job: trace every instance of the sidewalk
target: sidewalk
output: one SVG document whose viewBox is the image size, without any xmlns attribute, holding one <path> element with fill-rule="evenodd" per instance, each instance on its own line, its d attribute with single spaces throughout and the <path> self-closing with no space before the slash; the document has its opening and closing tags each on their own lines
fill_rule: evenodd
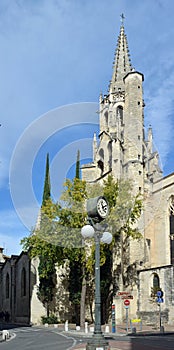
<svg viewBox="0 0 174 350">
<path fill-rule="evenodd" d="M 131 329 L 129 328 L 127 333 L 125 325 L 118 325 L 116 329 L 116 333 L 107 333 L 103 332 L 104 336 L 109 340 L 110 350 L 119 350 L 121 345 L 119 345 L 124 343 L 119 341 L 119 337 L 120 337 L 120 341 L 122 336 L 128 336 L 127 340 L 127 347 L 124 347 L 124 349 L 130 349 L 128 343 L 130 338 L 129 336 L 137 336 L 156 335 L 162 334 L 164 335 L 170 333 L 174 334 L 174 326 L 165 325 L 164 328 L 164 332 L 160 332 L 160 327 L 156 328 L 152 326 L 144 325 L 143 326 L 141 331 L 139 326 L 136 327 L 136 333 L 131 333 Z M 82 343 L 77 345 L 70 350 L 86 350 L 86 344 L 88 344 L 84 341 L 83 343 L 83 338 L 89 337 L 88 338 L 92 337 L 92 333 L 85 333 L 80 331 L 70 330 L 68 332 L 64 332 L 68 335 L 74 336 L 78 336 L 82 339 Z"/>
</svg>

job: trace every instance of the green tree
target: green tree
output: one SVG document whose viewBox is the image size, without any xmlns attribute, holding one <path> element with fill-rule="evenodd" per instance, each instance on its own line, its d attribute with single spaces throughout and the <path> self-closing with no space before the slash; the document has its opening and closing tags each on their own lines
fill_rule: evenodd
<svg viewBox="0 0 174 350">
<path fill-rule="evenodd" d="M 88 187 L 88 194 L 92 197 L 103 195 L 107 198 L 110 210 L 107 219 L 102 223 L 108 223 L 108 230 L 112 233 L 113 237 L 112 243 L 109 246 L 101 244 L 101 282 L 102 322 L 108 322 L 108 316 L 109 318 L 108 310 L 111 310 L 111 307 L 113 295 L 117 289 L 120 282 L 120 275 L 124 285 L 132 282 L 136 275 L 135 264 L 128 264 L 128 255 L 127 248 L 129 245 L 130 236 L 133 239 L 141 239 L 141 235 L 135 225 L 141 214 L 142 206 L 142 198 L 140 194 L 133 195 L 133 185 L 131 181 L 121 180 L 116 181 L 110 174 L 102 186 L 98 184 Z M 121 262 L 117 264 L 116 270 L 113 270 L 113 253 L 114 255 L 114 259 L 118 257 Z M 91 264 L 91 271 L 94 258 L 92 257 L 89 263 Z M 116 250 L 117 254 L 114 254 Z M 119 275 L 119 280 L 117 281 L 118 277 Z"/>
<path fill-rule="evenodd" d="M 47 317 L 51 316 L 50 315 L 50 311 L 52 311 L 51 303 L 53 302 L 55 296 L 56 282 L 57 284 L 56 275 L 55 264 L 52 259 L 49 258 L 49 256 L 45 257 L 41 256 L 40 255 L 40 260 L 38 270 L 40 278 L 39 286 L 38 297 L 46 308 L 47 312 Z M 46 274 L 42 272 L 46 270 Z"/>
<path fill-rule="evenodd" d="M 47 316 L 49 316 L 50 310 L 50 306 L 53 300 L 55 292 L 56 282 L 56 275 L 55 266 L 51 259 L 49 258 L 49 254 L 45 256 L 43 253 L 39 256 L 39 265 L 38 269 L 39 275 L 39 287 L 38 296 L 41 301 L 46 308 L 47 312 Z M 50 173 L 49 170 L 49 155 L 47 152 L 45 175 L 44 186 L 41 210 L 41 220 L 40 225 L 43 225 L 44 221 L 43 216 L 45 215 L 44 212 L 44 205 L 45 207 L 47 200 L 48 202 L 51 198 Z"/>
<path fill-rule="evenodd" d="M 75 177 L 78 179 L 80 179 L 80 152 L 78 149 L 77 153 L 76 168 L 76 173 Z"/>
<path fill-rule="evenodd" d="M 71 280 L 69 285 L 70 289 L 70 297 L 75 306 L 76 312 L 76 322 L 80 324 L 83 328 L 85 320 L 85 309 L 86 291 L 87 283 L 86 258 L 85 249 L 82 244 L 81 228 L 86 224 L 87 214 L 85 208 L 85 201 L 87 197 L 86 186 L 86 182 L 76 177 L 71 181 L 67 179 L 64 185 L 64 190 L 61 197 L 63 204 L 61 209 L 60 222 L 66 225 L 70 234 L 70 243 L 74 241 L 76 248 L 74 249 L 71 244 L 69 244 L 66 250 L 67 255 L 70 262 L 71 272 L 70 271 Z M 73 283 L 78 280 L 78 283 Z M 78 312 L 78 311 L 80 311 L 80 316 Z M 81 275 L 80 277 L 79 272 Z"/>
<path fill-rule="evenodd" d="M 116 181 L 111 174 L 104 182 L 103 193 L 106 197 L 108 201 L 110 209 L 109 215 L 107 221 L 114 237 L 114 239 L 118 237 L 123 230 L 125 235 L 137 239 L 141 238 L 141 235 L 137 228 L 134 225 L 141 216 L 142 208 L 142 195 L 139 193 L 133 196 L 133 183 L 129 180 L 120 180 Z"/>
<path fill-rule="evenodd" d="M 46 202 L 51 196 L 51 191 L 50 180 L 49 163 L 49 154 L 47 154 L 46 161 L 46 166 L 45 175 L 44 186 L 43 195 L 42 202 L 42 206 L 44 206 Z"/>
<path fill-rule="evenodd" d="M 30 249 L 32 256 L 49 256 L 53 263 L 60 265 L 64 264 L 65 259 L 69 260 L 70 272 L 70 278 L 69 285 L 70 299 L 74 304 L 77 311 L 80 304 L 80 321 L 82 327 L 84 325 L 85 317 L 85 313 L 86 291 L 90 289 L 90 295 L 93 295 L 94 281 L 94 258 L 95 244 L 93 242 L 82 247 L 81 229 L 87 222 L 87 215 L 85 207 L 85 202 L 88 197 L 104 194 L 108 199 L 110 207 L 110 213 L 107 219 L 109 224 L 109 228 L 112 232 L 114 237 L 113 243 L 108 247 L 101 243 L 101 283 L 103 306 L 107 299 L 108 306 L 111 300 L 111 290 L 112 250 L 124 228 L 125 236 L 139 238 L 140 236 L 136 229 L 131 228 L 140 215 L 142 205 L 139 196 L 132 196 L 131 192 L 132 188 L 128 182 L 117 182 L 111 176 L 106 180 L 103 187 L 99 185 L 90 187 L 86 187 L 86 182 L 76 177 L 72 180 L 67 179 L 64 184 L 64 188 L 59 203 L 53 203 L 49 197 L 42 208 L 42 224 L 35 234 L 28 237 L 23 240 L 23 244 L 25 248 Z M 48 276 L 54 270 L 46 264 L 44 267 L 46 269 L 45 276 Z M 75 283 L 75 278 L 76 262 L 79 270 L 76 276 L 79 283 Z"/>
<path fill-rule="evenodd" d="M 76 311 L 79 310 L 81 299 L 81 292 L 83 276 L 83 266 L 85 259 L 84 249 L 82 246 L 81 228 L 86 222 L 85 199 L 86 201 L 86 186 L 85 182 L 75 177 L 72 181 L 67 179 L 64 184 L 64 189 L 59 203 L 53 203 L 50 197 L 47 199 L 42 206 L 40 227 L 31 234 L 30 236 L 23 239 L 22 243 L 25 250 L 29 250 L 32 257 L 39 256 L 40 260 L 39 269 L 40 282 L 39 289 L 39 296 L 42 301 L 47 307 L 47 313 L 49 313 L 51 303 L 53 300 L 53 293 L 55 280 L 54 267 L 56 262 L 59 265 L 64 265 L 66 259 L 69 261 L 70 271 L 70 279 L 69 284 L 70 300 L 74 303 Z M 78 273 L 74 271 L 78 265 Z M 79 283 L 75 283 L 74 276 L 78 282 Z M 77 323 L 79 318 L 77 314 Z"/>
<path fill-rule="evenodd" d="M 110 212 L 108 218 L 109 228 L 113 235 L 113 244 L 114 259 L 117 258 L 120 260 L 113 274 L 114 275 L 113 294 L 118 289 L 118 285 L 121 282 L 123 288 L 131 285 L 136 283 L 136 262 L 130 264 L 129 259 L 129 249 L 130 239 L 141 240 L 142 236 L 137 227 L 137 222 L 141 215 L 143 205 L 142 196 L 140 193 L 133 195 L 133 183 L 129 180 L 121 180 L 117 181 L 110 175 L 104 183 L 104 194 L 107 198 L 109 203 L 110 208 Z"/>
</svg>

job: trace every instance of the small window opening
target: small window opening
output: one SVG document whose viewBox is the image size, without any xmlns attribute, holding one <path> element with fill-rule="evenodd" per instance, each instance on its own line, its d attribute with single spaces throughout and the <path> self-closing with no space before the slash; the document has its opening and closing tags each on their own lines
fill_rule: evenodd
<svg viewBox="0 0 174 350">
<path fill-rule="evenodd" d="M 7 272 L 6 279 L 6 299 L 9 299 L 10 289 L 10 282 L 9 275 Z"/>
<path fill-rule="evenodd" d="M 26 296 L 26 269 L 23 267 L 21 274 L 21 296 Z"/>
</svg>

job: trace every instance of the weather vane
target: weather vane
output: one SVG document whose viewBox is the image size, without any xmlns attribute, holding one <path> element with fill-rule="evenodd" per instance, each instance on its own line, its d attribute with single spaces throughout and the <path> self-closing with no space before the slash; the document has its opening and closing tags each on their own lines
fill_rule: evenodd
<svg viewBox="0 0 174 350">
<path fill-rule="evenodd" d="M 124 26 L 124 21 L 125 17 L 123 13 L 120 15 L 122 26 Z"/>
</svg>

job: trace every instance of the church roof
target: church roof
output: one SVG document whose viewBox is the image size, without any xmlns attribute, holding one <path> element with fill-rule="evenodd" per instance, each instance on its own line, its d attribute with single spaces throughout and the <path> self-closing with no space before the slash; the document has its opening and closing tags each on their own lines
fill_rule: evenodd
<svg viewBox="0 0 174 350">
<path fill-rule="evenodd" d="M 118 91 L 118 88 L 121 88 L 121 90 L 124 90 L 124 86 L 123 79 L 128 73 L 132 71 L 132 66 L 129 53 L 127 38 L 125 32 L 124 27 L 124 26 L 123 22 L 120 28 L 120 32 L 118 37 L 117 46 L 115 53 L 112 78 L 110 85 L 110 92 Z"/>
</svg>

